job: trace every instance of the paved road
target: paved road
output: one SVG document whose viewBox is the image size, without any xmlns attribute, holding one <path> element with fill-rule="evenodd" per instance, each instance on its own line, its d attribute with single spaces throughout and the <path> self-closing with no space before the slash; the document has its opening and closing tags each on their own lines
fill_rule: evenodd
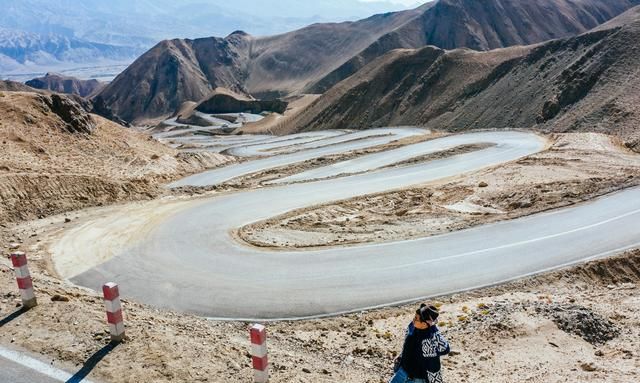
<svg viewBox="0 0 640 383">
<path fill-rule="evenodd" d="M 287 147 L 291 152 L 242 163 L 235 164 L 215 169 L 191 176 L 170 184 L 169 188 L 174 188 L 186 186 L 207 186 L 219 184 L 237 177 L 321 157 L 385 144 L 402 138 L 427 134 L 428 132 L 421 129 L 411 128 L 396 128 L 394 129 L 374 129 L 348 134 L 331 132 L 323 138 L 315 136 L 304 135 L 296 137 L 291 141 L 281 138 L 277 142 L 247 146 L 251 149 L 233 151 L 237 155 L 248 155 L 271 149 Z M 413 150 L 415 156 L 421 153 L 409 148 L 405 150 Z"/>
<path fill-rule="evenodd" d="M 2 357 L 0 357 L 0 382 L 7 383 L 59 383 L 61 380 L 54 379 L 18 364 Z"/>
<path fill-rule="evenodd" d="M 70 382 L 78 382 L 91 383 L 90 379 L 82 378 L 87 375 L 73 375 L 69 373 L 40 360 L 30 356 L 25 353 L 12 350 L 0 346 L 0 382 L 5 383 L 47 383 Z"/>
<path fill-rule="evenodd" d="M 496 144 L 486 149 L 422 164 L 385 169 L 348 177 L 299 184 L 278 186 L 231 194 L 209 199 L 177 204 L 172 212 L 159 221 L 140 225 L 152 228 L 109 261 L 71 278 L 73 282 L 96 289 L 106 280 L 118 280 L 124 294 L 150 304 L 216 318 L 249 320 L 256 319 L 295 319 L 335 314 L 412 301 L 422 298 L 489 285 L 640 246 L 640 189 L 631 189 L 571 208 L 423 239 L 313 251 L 270 252 L 241 245 L 231 237 L 232 229 L 298 208 L 380 191 L 405 187 L 514 160 L 543 149 L 546 142 L 532 134 L 513 132 L 465 134 L 456 138 L 460 143 L 473 141 Z M 82 256 L 88 257 L 110 247 L 113 241 L 105 231 L 109 221 L 109 217 L 76 230 L 68 236 L 99 238 L 88 244 Z M 208 176 L 209 182 L 219 182 L 230 175 Z M 417 146 L 409 146 L 406 150 L 415 152 Z M 264 166 L 257 160 L 256 168 Z M 453 144 L 450 137 L 444 143 Z"/>
<path fill-rule="evenodd" d="M 322 167 L 315 168 L 270 182 L 270 184 L 278 184 L 323 179 L 337 176 L 364 172 L 378 169 L 405 161 L 413 158 L 419 155 L 427 155 L 465 145 L 472 144 L 481 143 L 485 140 L 490 143 L 495 137 L 493 133 L 472 133 L 474 134 L 459 135 L 447 137 L 436 140 L 432 140 L 409 145 L 396 149 L 360 156 L 353 159 Z"/>
</svg>

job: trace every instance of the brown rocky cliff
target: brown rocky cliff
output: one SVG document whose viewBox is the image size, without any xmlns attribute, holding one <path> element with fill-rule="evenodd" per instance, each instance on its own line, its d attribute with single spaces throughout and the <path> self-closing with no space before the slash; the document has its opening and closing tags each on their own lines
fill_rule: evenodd
<svg viewBox="0 0 640 383">
<path fill-rule="evenodd" d="M 68 97 L 56 94 L 50 95 L 42 95 L 38 96 L 38 100 L 42 103 L 43 107 L 45 113 L 52 113 L 56 115 L 64 122 L 66 130 L 71 133 L 78 133 L 91 134 L 95 126 L 95 122 L 91 116 L 77 103 Z"/>
</svg>

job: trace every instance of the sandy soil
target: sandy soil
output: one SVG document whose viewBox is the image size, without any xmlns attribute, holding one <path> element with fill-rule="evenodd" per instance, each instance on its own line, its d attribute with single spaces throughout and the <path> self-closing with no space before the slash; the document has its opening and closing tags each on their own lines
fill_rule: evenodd
<svg viewBox="0 0 640 383">
<path fill-rule="evenodd" d="M 452 344 L 453 354 L 444 359 L 445 378 L 452 382 L 507 382 L 520 381 L 543 382 L 633 382 L 640 378 L 640 316 L 639 312 L 640 250 L 618 257 L 478 291 L 433 299 L 442 310 L 441 328 Z M 250 382 L 251 377 L 247 323 L 216 322 L 156 309 L 125 300 L 125 317 L 128 339 L 99 362 L 89 377 L 98 381 L 119 382 Z M 384 382 L 390 377 L 392 360 L 400 350 L 404 328 L 411 318 L 415 304 L 313 321 L 268 323 L 272 382 Z M 34 282 L 40 305 L 3 326 L 0 335 L 0 344 L 40 354 L 51 365 L 78 371 L 85 361 L 109 342 L 101 299 L 96 293 L 77 288 L 50 276 L 48 255 L 39 241 L 47 230 L 57 230 L 65 225 L 63 217 L 53 217 L 34 224 L 25 223 L 14 233 L 3 232 L 2 245 L 7 255 L 10 242 L 21 242 L 20 248 L 29 252 Z M 4 318 L 19 309 L 19 299 L 9 261 L 4 256 L 0 261 L 0 318 Z"/>
<path fill-rule="evenodd" d="M 524 158 L 518 161 L 478 172 L 410 189 L 367 196 L 295 211 L 241 228 L 238 233 L 240 238 L 255 246 L 277 248 L 330 246 L 370 242 L 379 242 L 428 236 L 496 221 L 511 219 L 577 203 L 629 186 L 640 184 L 640 157 L 604 135 L 590 133 L 556 134 L 549 150 Z"/>
</svg>

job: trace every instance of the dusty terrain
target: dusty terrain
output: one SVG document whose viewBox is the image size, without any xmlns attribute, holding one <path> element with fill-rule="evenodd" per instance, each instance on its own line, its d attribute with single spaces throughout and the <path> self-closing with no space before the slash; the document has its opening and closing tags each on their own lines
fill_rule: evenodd
<svg viewBox="0 0 640 383">
<path fill-rule="evenodd" d="M 176 158 L 176 153 L 141 134 L 113 125 L 94 116 L 84 121 L 89 132 L 71 132 L 69 124 L 34 100 L 35 95 L 9 94 L 11 103 L 4 106 L 12 124 L 0 126 L 9 154 L 2 157 L 3 177 L 19 177 L 19 185 L 41 173 L 61 184 L 48 188 L 38 181 L 28 189 L 5 188 L 21 197 L 3 198 L 3 208 L 19 224 L 0 226 L 0 291 L 0 321 L 18 312 L 20 299 L 7 255 L 16 248 L 28 252 L 40 306 L 3 323 L 0 338 L 1 345 L 38 354 L 45 362 L 70 371 L 79 371 L 88 359 L 108 344 L 103 305 L 99 294 L 76 287 L 56 277 L 48 251 L 49 241 L 75 221 L 102 214 L 101 208 L 76 210 L 96 204 L 155 197 L 159 183 L 214 163 Z M 443 362 L 447 381 L 480 382 L 543 381 L 626 382 L 638 380 L 640 316 L 637 311 L 640 276 L 640 251 L 635 251 L 619 257 L 479 291 L 434 299 L 442 309 L 441 328 L 451 342 L 454 353 Z M 490 220 L 508 218 L 570 203 L 637 182 L 638 156 L 600 134 L 558 134 L 550 150 L 509 165 L 423 188 L 337 204 L 339 208 L 357 208 L 370 215 L 371 224 L 392 227 L 379 219 L 384 213 L 400 226 L 408 217 L 427 220 L 444 211 L 436 205 L 464 200 L 477 210 L 481 205 L 489 215 L 458 213 L 442 216 L 459 218 L 460 225 L 441 225 L 448 230 L 472 224 L 468 217 Z M 169 312 L 125 300 L 125 317 L 128 339 L 101 359 L 88 377 L 96 381 L 115 382 L 246 382 L 251 380 L 247 323 L 214 322 L 192 316 Z M 390 377 L 392 360 L 400 350 L 404 328 L 411 318 L 415 304 L 313 321 L 268 323 L 272 382 L 384 382 Z M 129 193 L 135 180 L 144 185 L 143 192 L 111 195 L 86 180 L 115 183 Z M 59 181 L 73 167 L 83 176 L 82 181 Z M 390 204 L 386 213 L 373 206 L 382 201 L 408 207 L 405 213 Z M 344 213 L 338 209 L 325 222 L 337 225 Z M 67 192 L 60 185 L 73 189 L 88 185 L 88 191 Z M 434 225 L 418 235 L 437 234 Z M 455 197 L 450 201 L 438 194 L 444 191 Z M 365 240 L 379 240 L 364 233 Z M 404 234 L 388 232 L 398 238 Z"/>
<path fill-rule="evenodd" d="M 59 99 L 69 103 L 59 107 L 51 102 L 53 96 L 14 92 L 0 92 L 0 146 L 0 219 L 4 222 L 48 216 L 52 214 L 121 201 L 152 198 L 164 192 L 160 185 L 184 175 L 204 170 L 232 160 L 228 157 L 215 154 L 180 154 L 152 139 L 147 135 L 120 126 L 98 116 L 85 113 L 77 104 L 61 95 Z"/>
<path fill-rule="evenodd" d="M 379 242 L 428 236 L 496 221 L 515 218 L 581 202 L 625 187 L 640 184 L 640 157 L 606 136 L 592 133 L 557 134 L 552 139 L 553 144 L 548 150 L 502 166 L 406 190 L 383 193 L 296 211 L 242 228 L 238 234 L 245 242 L 262 247 L 307 247 L 341 245 L 369 242 Z"/>
<path fill-rule="evenodd" d="M 75 287 L 55 275 L 48 250 L 51 239 L 77 221 L 102 214 L 101 208 L 79 209 L 166 195 L 160 186 L 175 178 L 234 160 L 218 155 L 181 155 L 142 134 L 77 110 L 68 114 L 48 95 L 0 92 L 0 141 L 4 149 L 0 152 L 0 294 L 0 345 L 39 354 L 46 363 L 78 372 L 86 361 L 109 343 L 103 305 L 99 294 Z M 453 382 L 632 382 L 640 379 L 640 316 L 639 312 L 640 250 L 620 256 L 474 292 L 435 298 L 442 311 L 441 328 L 452 344 L 453 354 L 444 360 L 445 378 Z M 255 228 L 243 228 L 244 239 L 273 247 L 265 238 L 277 238 L 277 245 L 310 246 L 375 241 L 423 236 L 528 214 L 575 203 L 640 182 L 640 159 L 617 139 L 594 133 L 575 133 L 553 135 L 551 149 L 507 165 L 413 189 L 377 195 L 296 212 Z M 124 300 L 128 340 L 108 353 L 92 371 L 90 379 L 108 382 L 251 382 L 247 323 L 213 322 Z M 312 321 L 268 323 L 272 382 L 384 382 L 390 377 L 392 360 L 400 350 L 404 328 L 411 318 L 415 304 Z M 19 295 L 7 255 L 16 248 L 28 252 L 39 306 L 26 313 L 19 312 Z M 292 171 L 328 164 L 370 151 L 389 149 L 408 142 L 397 143 L 313 161 L 255 176 L 243 187 L 251 187 Z M 471 149 L 463 147 L 437 155 L 445 156 Z M 302 243 L 300 233 L 311 239 Z"/>
<path fill-rule="evenodd" d="M 444 359 L 445 378 L 453 382 L 573 381 L 590 382 L 637 382 L 640 363 L 640 315 L 637 310 L 640 278 L 640 251 L 635 251 L 619 257 L 487 289 L 435 299 L 442 311 L 441 328 L 452 344 L 452 355 Z M 118 346 L 99 362 L 89 377 L 93 380 L 115 382 L 249 382 L 251 378 L 247 324 L 215 322 L 156 309 L 124 300 L 127 342 Z M 392 360 L 400 349 L 404 330 L 416 306 L 411 305 L 312 321 L 268 323 L 272 382 L 384 382 L 390 377 Z M 43 245 L 48 232 L 64 228 L 64 216 L 23 223 L 13 233 L 3 232 L 1 242 L 6 256 L 10 242 L 16 242 L 29 253 L 34 282 L 40 305 L 3 325 L 0 338 L 2 344 L 36 353 L 54 366 L 76 371 L 95 353 L 107 345 L 108 339 L 101 299 L 96 293 L 74 287 L 51 276 L 48 256 Z M 0 319 L 19 310 L 19 299 L 9 261 L 3 257 L 0 261 Z"/>
</svg>

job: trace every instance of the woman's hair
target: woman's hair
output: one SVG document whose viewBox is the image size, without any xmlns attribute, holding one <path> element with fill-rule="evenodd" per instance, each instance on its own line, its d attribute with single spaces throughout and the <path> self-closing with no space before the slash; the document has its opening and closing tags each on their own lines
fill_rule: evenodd
<svg viewBox="0 0 640 383">
<path fill-rule="evenodd" d="M 431 305 L 427 306 L 427 305 L 423 303 L 417 311 L 416 309 L 416 314 L 418 314 L 423 322 L 430 321 L 434 321 L 438 318 L 439 314 L 438 310 L 435 306 Z"/>
</svg>

